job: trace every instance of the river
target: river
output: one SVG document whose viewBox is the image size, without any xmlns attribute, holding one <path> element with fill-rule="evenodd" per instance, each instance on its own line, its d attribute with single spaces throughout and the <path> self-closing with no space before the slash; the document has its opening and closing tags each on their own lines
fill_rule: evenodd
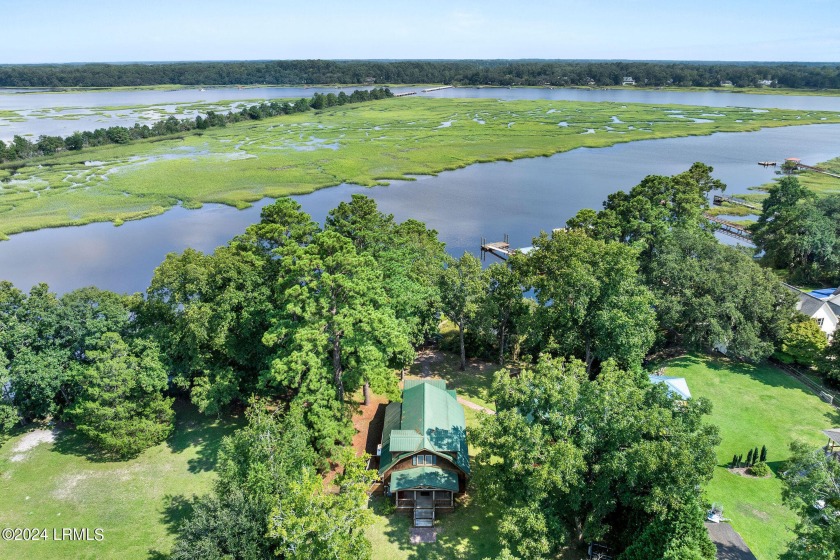
<svg viewBox="0 0 840 560">
<path fill-rule="evenodd" d="M 549 157 L 480 164 L 411 181 L 395 181 L 388 187 L 367 188 L 347 184 L 295 197 L 316 220 L 323 221 L 327 211 L 357 192 L 374 197 L 382 211 L 394 214 L 399 221 L 415 217 L 438 231 L 450 254 L 458 256 L 465 251 L 478 252 L 481 237 L 499 241 L 507 233 L 513 246 L 527 246 L 539 231 L 560 227 L 581 208 L 598 208 L 609 193 L 630 188 L 648 174 L 670 175 L 687 169 L 696 160 L 715 166 L 715 175 L 728 185 L 727 194 L 737 194 L 774 178 L 774 170 L 755 165 L 757 161 L 778 160 L 794 155 L 811 164 L 840 155 L 840 125 L 812 125 L 768 129 L 752 132 L 634 142 L 596 149 L 581 148 Z M 157 217 L 126 223 L 118 228 L 109 223 L 44 230 L 16 235 L 0 244 L 0 279 L 8 279 L 23 290 L 42 280 L 60 294 L 89 284 L 120 292 L 144 291 L 154 270 L 167 253 L 192 247 L 208 253 L 259 219 L 260 208 L 272 201 L 265 199 L 245 210 L 209 204 L 198 210 L 172 209 Z"/>
<path fill-rule="evenodd" d="M 308 88 L 279 87 L 245 88 L 226 87 L 209 89 L 189 88 L 168 91 L 154 90 L 124 90 L 71 92 L 67 93 L 27 92 L 0 88 L 0 140 L 8 141 L 18 134 L 34 139 L 41 135 L 55 135 L 66 136 L 78 131 L 114 126 L 131 126 L 137 122 L 149 124 L 172 115 L 180 118 L 191 117 L 209 110 L 225 112 L 249 103 L 278 98 L 288 99 L 309 98 L 316 92 L 327 93 L 352 92 L 355 87 L 335 88 L 314 87 Z M 415 91 L 423 97 L 496 98 L 507 100 L 537 100 L 606 101 L 627 103 L 672 104 L 719 107 L 732 106 L 742 107 L 840 111 L 840 97 L 796 95 L 750 94 L 715 91 L 675 91 L 626 89 L 476 88 L 452 88 L 422 93 L 423 87 L 392 87 L 395 93 Z"/>
</svg>

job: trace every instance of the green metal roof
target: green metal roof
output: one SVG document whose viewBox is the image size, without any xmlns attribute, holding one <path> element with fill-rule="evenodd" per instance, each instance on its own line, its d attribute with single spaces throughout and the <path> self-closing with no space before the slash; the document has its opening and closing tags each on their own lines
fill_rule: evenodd
<svg viewBox="0 0 840 560">
<path fill-rule="evenodd" d="M 404 382 L 403 389 L 407 390 L 414 387 L 418 385 L 425 384 L 431 385 L 443 390 L 446 390 L 446 381 L 441 379 L 413 379 L 405 379 Z"/>
<path fill-rule="evenodd" d="M 386 409 L 380 463 L 380 473 L 384 473 L 398 460 L 393 454 L 426 450 L 453 462 L 466 474 L 470 473 L 468 450 L 466 440 L 466 427 L 463 407 L 457 401 L 455 391 L 447 390 L 445 380 L 433 380 L 411 379 L 405 381 L 402 403 L 391 403 Z M 457 456 L 454 459 L 446 453 L 453 453 Z"/>
<path fill-rule="evenodd" d="M 390 438 L 390 452 L 408 452 L 417 451 L 427 446 L 425 438 L 416 432 L 411 430 L 392 430 Z"/>
<path fill-rule="evenodd" d="M 416 467 L 410 469 L 400 470 L 393 473 L 390 480 L 390 489 L 392 492 L 415 488 L 429 488 L 447 490 L 454 492 L 458 492 L 459 488 L 458 475 L 454 472 L 434 467 Z"/>
</svg>

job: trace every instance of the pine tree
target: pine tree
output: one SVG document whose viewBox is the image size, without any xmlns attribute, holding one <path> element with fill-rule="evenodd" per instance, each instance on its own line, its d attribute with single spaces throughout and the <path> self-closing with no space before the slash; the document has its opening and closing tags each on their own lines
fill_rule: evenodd
<svg viewBox="0 0 840 560">
<path fill-rule="evenodd" d="M 766 462 L 767 456 L 767 450 L 765 445 L 763 445 L 761 449 L 760 456 L 760 462 Z"/>
<path fill-rule="evenodd" d="M 737 455 L 733 455 L 732 463 L 731 464 L 731 468 L 737 468 L 738 464 L 738 455 L 736 454 Z"/>
<path fill-rule="evenodd" d="M 739 468 L 742 466 L 743 462 L 743 455 L 741 454 L 739 454 L 738 458 L 738 462 L 737 467 Z"/>
<path fill-rule="evenodd" d="M 752 465 L 753 461 L 753 451 L 751 450 L 749 450 L 746 461 L 746 466 L 748 466 Z"/>
<path fill-rule="evenodd" d="M 755 465 L 756 462 L 758 462 L 759 452 L 758 448 L 756 446 L 753 451 L 751 466 Z"/>
</svg>

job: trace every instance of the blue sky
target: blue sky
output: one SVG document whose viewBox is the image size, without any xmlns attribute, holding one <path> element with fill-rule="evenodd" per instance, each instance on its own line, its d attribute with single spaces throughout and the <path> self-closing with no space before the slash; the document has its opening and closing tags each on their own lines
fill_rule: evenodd
<svg viewBox="0 0 840 560">
<path fill-rule="evenodd" d="M 291 59 L 311 58 L 332 59 L 582 58 L 609 59 L 827 61 L 840 62 L 840 0 L 763 1 L 715 0 L 684 2 L 673 0 L 444 1 L 436 0 L 345 1 L 221 0 L 132 0 L 3 0 L 0 63 L 26 63 L 107 61 Z"/>
</svg>

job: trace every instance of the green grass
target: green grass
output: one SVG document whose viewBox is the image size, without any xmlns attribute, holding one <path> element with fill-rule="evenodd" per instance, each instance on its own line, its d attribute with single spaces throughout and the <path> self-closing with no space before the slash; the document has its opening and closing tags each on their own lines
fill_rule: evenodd
<svg viewBox="0 0 840 560">
<path fill-rule="evenodd" d="M 469 360 L 467 370 L 459 371 L 459 357 L 449 352 L 437 352 L 434 359 L 429 361 L 427 373 L 434 377 L 446 380 L 447 388 L 456 390 L 459 396 L 486 408 L 495 410 L 495 405 L 490 399 L 490 389 L 492 385 L 494 373 L 501 368 L 496 364 L 475 360 Z M 424 367 L 415 362 L 408 371 L 409 376 L 417 377 L 424 373 Z"/>
<path fill-rule="evenodd" d="M 103 528 L 105 538 L 100 542 L 0 542 L 0 559 L 92 559 L 163 558 L 170 551 L 176 526 L 190 512 L 188 498 L 207 493 L 213 481 L 218 447 L 223 436 L 232 432 L 239 424 L 234 421 L 219 421 L 202 416 L 190 405 L 176 404 L 177 422 L 175 433 L 168 442 L 145 451 L 137 459 L 121 462 L 104 461 L 92 454 L 85 441 L 71 431 L 61 431 L 53 444 L 43 443 L 28 452 L 24 461 L 12 462 L 13 448 L 22 435 L 14 437 L 0 448 L 0 527 L 47 528 L 50 537 L 54 528 Z"/>
<path fill-rule="evenodd" d="M 800 383 L 777 369 L 766 365 L 755 366 L 706 357 L 690 356 L 671 361 L 666 370 L 667 375 L 685 377 L 693 397 L 708 397 L 715 406 L 709 421 L 719 426 L 722 442 L 717 451 L 719 462 L 707 491 L 707 499 L 724 505 L 724 515 L 729 518 L 734 529 L 739 532 L 759 560 L 778 559 L 791 539 L 797 516 L 782 502 L 782 481 L 776 476 L 785 460 L 789 458 L 789 444 L 796 439 L 818 446 L 825 443 L 821 430 L 840 424 L 840 413 L 811 393 Z M 768 479 L 745 478 L 731 473 L 726 469 L 734 454 L 747 454 L 748 450 L 763 445 L 768 447 L 768 462 L 775 475 Z"/>
<path fill-rule="evenodd" d="M 502 101 L 483 99 L 439 99 L 407 97 L 386 100 L 243 123 L 167 139 L 156 138 L 124 146 L 109 146 L 25 162 L 0 188 L 0 206 L 12 206 L 0 224 L 0 236 L 47 227 L 136 219 L 160 213 L 181 201 L 193 207 L 210 201 L 243 207 L 261 198 L 304 193 L 345 182 L 369 186 L 414 175 L 433 174 L 482 162 L 551 155 L 580 147 L 601 147 L 638 140 L 754 130 L 767 127 L 840 122 L 840 113 L 784 110 L 753 113 L 750 109 L 555 101 Z M 17 187 L 41 186 L 40 192 L 21 198 Z M 691 117 L 705 118 L 713 122 L 691 122 Z M 103 162 L 96 166 L 85 165 L 86 161 Z"/>
</svg>

